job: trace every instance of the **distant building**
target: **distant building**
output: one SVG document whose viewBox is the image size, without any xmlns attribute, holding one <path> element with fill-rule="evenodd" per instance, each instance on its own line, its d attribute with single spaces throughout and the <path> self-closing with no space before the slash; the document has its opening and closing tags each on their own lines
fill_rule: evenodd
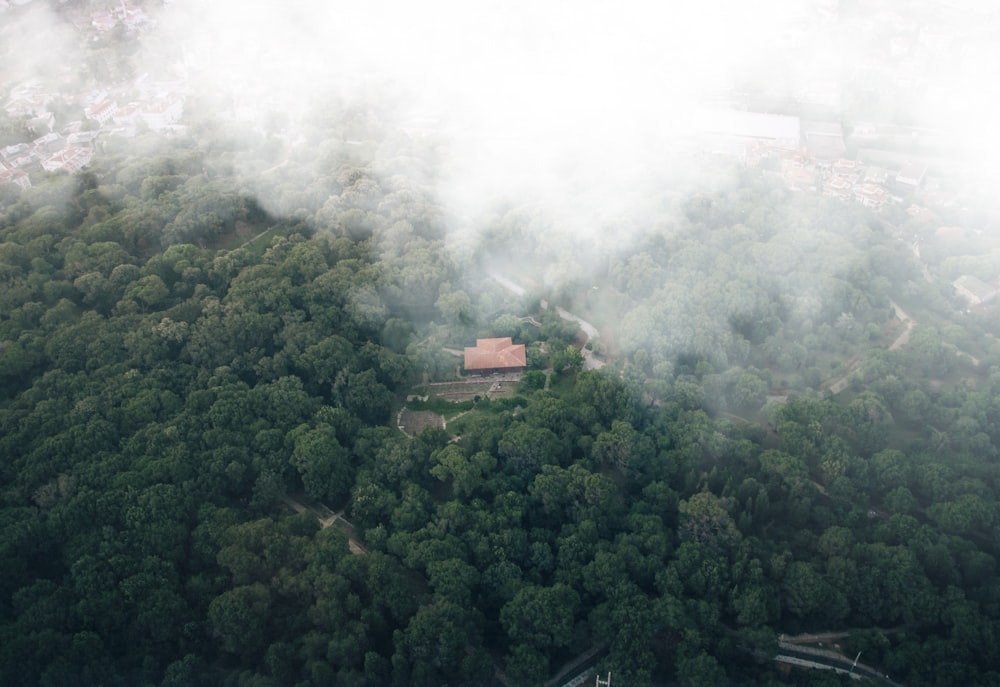
<svg viewBox="0 0 1000 687">
<path fill-rule="evenodd" d="M 116 26 L 118 22 L 117 18 L 109 11 L 92 14 L 91 24 L 97 31 L 103 33 L 111 31 Z"/>
<path fill-rule="evenodd" d="M 699 113 L 698 126 L 701 131 L 709 135 L 723 136 L 745 141 L 754 140 L 766 142 L 773 147 L 783 150 L 794 151 L 799 149 L 801 140 L 801 130 L 799 117 L 756 112 L 716 109 L 706 109 Z"/>
<path fill-rule="evenodd" d="M 997 293 L 997 289 L 973 276 L 967 275 L 963 275 L 954 281 L 953 285 L 960 295 L 961 295 L 969 302 L 970 306 L 980 305 L 989 301 L 996 297 Z"/>
<path fill-rule="evenodd" d="M 816 176 L 815 169 L 805 161 L 794 157 L 782 160 L 782 178 L 786 186 L 791 190 L 795 191 L 813 188 L 815 187 Z"/>
<path fill-rule="evenodd" d="M 85 109 L 85 116 L 89 119 L 94 120 L 103 125 L 112 117 L 117 109 L 117 105 L 112 99 L 105 99 L 98 102 L 92 106 Z"/>
<path fill-rule="evenodd" d="M 882 207 L 887 201 L 889 197 L 888 191 L 879 185 L 872 183 L 867 183 L 854 188 L 854 194 L 857 202 L 866 207 L 877 209 Z"/>
<path fill-rule="evenodd" d="M 858 168 L 858 163 L 854 160 L 844 158 L 840 158 L 835 160 L 832 166 L 833 174 L 842 175 L 851 175 L 856 173 Z"/>
<path fill-rule="evenodd" d="M 13 169 L 9 170 L 5 169 L 0 172 L 0 185 L 7 184 L 14 184 L 24 189 L 31 187 L 30 179 L 28 174 L 22 170 L 18 169 Z"/>
<path fill-rule="evenodd" d="M 940 208 L 951 208 L 955 206 L 957 202 L 957 196 L 955 191 L 943 188 L 943 183 L 939 180 L 929 177 L 924 180 L 924 189 L 921 197 L 923 202 L 929 206 Z"/>
<path fill-rule="evenodd" d="M 3 108 L 11 117 L 42 117 L 48 114 L 48 102 L 49 98 L 43 95 L 33 93 L 17 97 L 8 102 Z"/>
<path fill-rule="evenodd" d="M 896 182 L 907 186 L 916 187 L 922 183 L 927 171 L 927 165 L 920 163 L 911 163 L 904 166 L 900 171 L 895 178 Z"/>
<path fill-rule="evenodd" d="M 18 143 L 6 147 L 0 150 L 0 156 L 10 159 L 13 159 L 29 151 L 29 146 L 25 143 Z"/>
<path fill-rule="evenodd" d="M 21 169 L 33 167 L 38 161 L 37 157 L 29 151 L 29 152 L 6 158 L 8 167 L 12 169 Z"/>
<path fill-rule="evenodd" d="M 824 189 L 824 196 L 837 198 L 843 200 L 848 200 L 852 197 L 853 191 L 853 184 L 851 180 L 843 176 L 838 175 L 832 177 L 827 183 Z"/>
<path fill-rule="evenodd" d="M 868 166 L 865 171 L 864 179 L 865 183 L 883 184 L 887 182 L 889 177 L 889 172 L 883 168 L 875 166 Z"/>
<path fill-rule="evenodd" d="M 796 98 L 801 104 L 818 106 L 840 110 L 842 102 L 842 89 L 837 79 L 828 79 L 812 81 L 796 91 Z"/>
<path fill-rule="evenodd" d="M 130 2 L 123 0 L 118 8 L 117 6 L 115 13 L 118 18 L 129 30 L 134 30 L 147 23 L 149 20 L 141 8 L 137 7 Z"/>
<path fill-rule="evenodd" d="M 58 133 L 54 132 L 50 133 L 35 139 L 32 143 L 36 155 L 42 156 L 53 153 L 61 149 L 65 143 L 62 136 Z"/>
<path fill-rule="evenodd" d="M 138 102 L 133 102 L 118 108 L 112 117 L 113 122 L 119 126 L 126 126 L 133 125 L 141 115 L 141 106 Z"/>
<path fill-rule="evenodd" d="M 70 134 L 66 137 L 66 143 L 69 145 L 73 145 L 90 144 L 98 137 L 99 133 L 98 131 L 81 131 Z"/>
<path fill-rule="evenodd" d="M 802 121 L 801 128 L 806 148 L 815 158 L 825 160 L 833 160 L 843 157 L 846 153 L 846 146 L 844 141 L 842 127 L 839 122 L 811 121 Z"/>
<path fill-rule="evenodd" d="M 51 172 L 62 170 L 67 172 L 73 174 L 79 171 L 91 161 L 93 154 L 93 149 L 88 146 L 70 146 L 61 150 L 47 159 L 43 160 L 41 164 L 44 170 Z"/>
<path fill-rule="evenodd" d="M 178 98 L 174 98 L 156 101 L 144 107 L 141 113 L 142 118 L 150 129 L 160 129 L 168 127 L 176 123 L 180 118 L 183 112 L 183 101 Z"/>
<path fill-rule="evenodd" d="M 852 130 L 851 135 L 855 137 L 874 137 L 878 135 L 878 125 L 873 122 L 853 122 L 851 126 Z"/>
<path fill-rule="evenodd" d="M 51 132 L 53 130 L 55 123 L 55 117 L 51 112 L 47 112 L 42 115 L 32 118 L 27 122 L 27 126 L 30 131 L 40 134 Z"/>
<path fill-rule="evenodd" d="M 526 370 L 526 350 L 524 344 L 514 344 L 509 336 L 503 338 L 477 339 L 476 347 L 464 347 L 464 369 L 468 372 L 481 374 L 519 372 Z"/>
</svg>

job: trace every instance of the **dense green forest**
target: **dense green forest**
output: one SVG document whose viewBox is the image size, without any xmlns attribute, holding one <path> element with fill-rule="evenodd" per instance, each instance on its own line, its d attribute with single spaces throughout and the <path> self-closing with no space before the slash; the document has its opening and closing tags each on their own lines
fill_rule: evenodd
<svg viewBox="0 0 1000 687">
<path fill-rule="evenodd" d="M 216 133 L 197 129 L 166 152 L 150 139 L 107 140 L 97 163 L 79 176 L 52 175 L 26 190 L 3 189 L 0 251 L 0 685 L 335 685 L 542 684 L 568 660 L 594 646 L 617 684 L 849 684 L 830 671 L 782 671 L 771 661 L 781 633 L 847 629 L 844 648 L 906 685 L 1000 684 L 1000 573 L 997 569 L 1000 417 L 1000 354 L 988 346 L 973 367 L 955 348 L 984 337 L 984 322 L 950 322 L 951 294 L 921 279 L 919 267 L 870 213 L 811 195 L 795 195 L 747 173 L 709 194 L 662 198 L 664 212 L 587 281 L 539 282 L 535 296 L 514 297 L 481 275 L 491 256 L 519 251 L 518 273 L 528 278 L 561 259 L 525 209 L 505 208 L 488 217 L 476 251 L 449 250 L 452 223 L 429 190 L 421 141 L 396 133 L 374 146 L 326 143 L 262 205 Z M 532 346 L 531 373 L 511 398 L 479 401 L 460 423 L 406 437 L 391 420 L 415 385 L 453 374 L 443 346 L 461 346 L 482 335 L 510 335 Z M 577 329 L 539 307 L 542 296 L 584 313 L 614 313 L 613 340 L 594 344 L 610 364 L 588 372 L 567 352 Z M 906 345 L 890 352 L 892 300 L 924 303 L 929 318 Z M 346 531 L 288 507 L 289 494 L 344 512 L 364 550 L 352 553 Z M 823 384 L 849 373 L 847 391 L 829 399 Z"/>
</svg>

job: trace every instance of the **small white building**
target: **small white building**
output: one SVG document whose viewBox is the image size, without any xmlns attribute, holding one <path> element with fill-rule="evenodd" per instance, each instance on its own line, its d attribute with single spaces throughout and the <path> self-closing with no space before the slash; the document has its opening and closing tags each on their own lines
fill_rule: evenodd
<svg viewBox="0 0 1000 687">
<path fill-rule="evenodd" d="M 927 171 L 927 165 L 920 163 L 910 163 L 902 168 L 895 178 L 896 182 L 907 186 L 918 187 L 923 181 Z"/>
<path fill-rule="evenodd" d="M 889 196 L 888 191 L 878 184 L 870 183 L 866 183 L 855 187 L 853 191 L 857 202 L 866 207 L 876 209 L 881 208 L 887 201 Z"/>
</svg>

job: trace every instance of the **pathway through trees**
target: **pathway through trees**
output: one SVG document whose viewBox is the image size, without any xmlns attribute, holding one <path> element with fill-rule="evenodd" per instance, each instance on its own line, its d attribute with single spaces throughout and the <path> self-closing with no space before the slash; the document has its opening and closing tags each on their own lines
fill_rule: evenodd
<svg viewBox="0 0 1000 687">
<path fill-rule="evenodd" d="M 335 513 L 328 508 L 319 503 L 319 508 L 324 509 L 324 513 L 318 513 L 316 509 L 308 507 L 295 499 L 286 496 L 284 502 L 298 513 L 309 512 L 315 515 L 321 526 L 324 529 L 331 526 L 338 520 L 342 522 L 349 528 L 347 532 L 348 538 L 349 548 L 352 554 L 365 555 L 369 552 L 353 534 L 353 525 L 343 517 L 343 511 Z"/>
</svg>

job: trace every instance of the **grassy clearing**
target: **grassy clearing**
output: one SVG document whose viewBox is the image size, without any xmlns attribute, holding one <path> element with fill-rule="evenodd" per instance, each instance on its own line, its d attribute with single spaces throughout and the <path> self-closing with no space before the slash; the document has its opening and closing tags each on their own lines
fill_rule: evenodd
<svg viewBox="0 0 1000 687">
<path fill-rule="evenodd" d="M 410 436 L 414 436 L 418 434 L 427 427 L 441 427 L 444 419 L 440 414 L 428 411 L 414 410 L 405 407 L 399 416 L 399 423 L 404 432 Z"/>
<path fill-rule="evenodd" d="M 571 393 L 576 382 L 576 374 L 559 373 L 551 375 L 549 379 L 549 390 L 561 397 L 565 397 Z"/>
</svg>

